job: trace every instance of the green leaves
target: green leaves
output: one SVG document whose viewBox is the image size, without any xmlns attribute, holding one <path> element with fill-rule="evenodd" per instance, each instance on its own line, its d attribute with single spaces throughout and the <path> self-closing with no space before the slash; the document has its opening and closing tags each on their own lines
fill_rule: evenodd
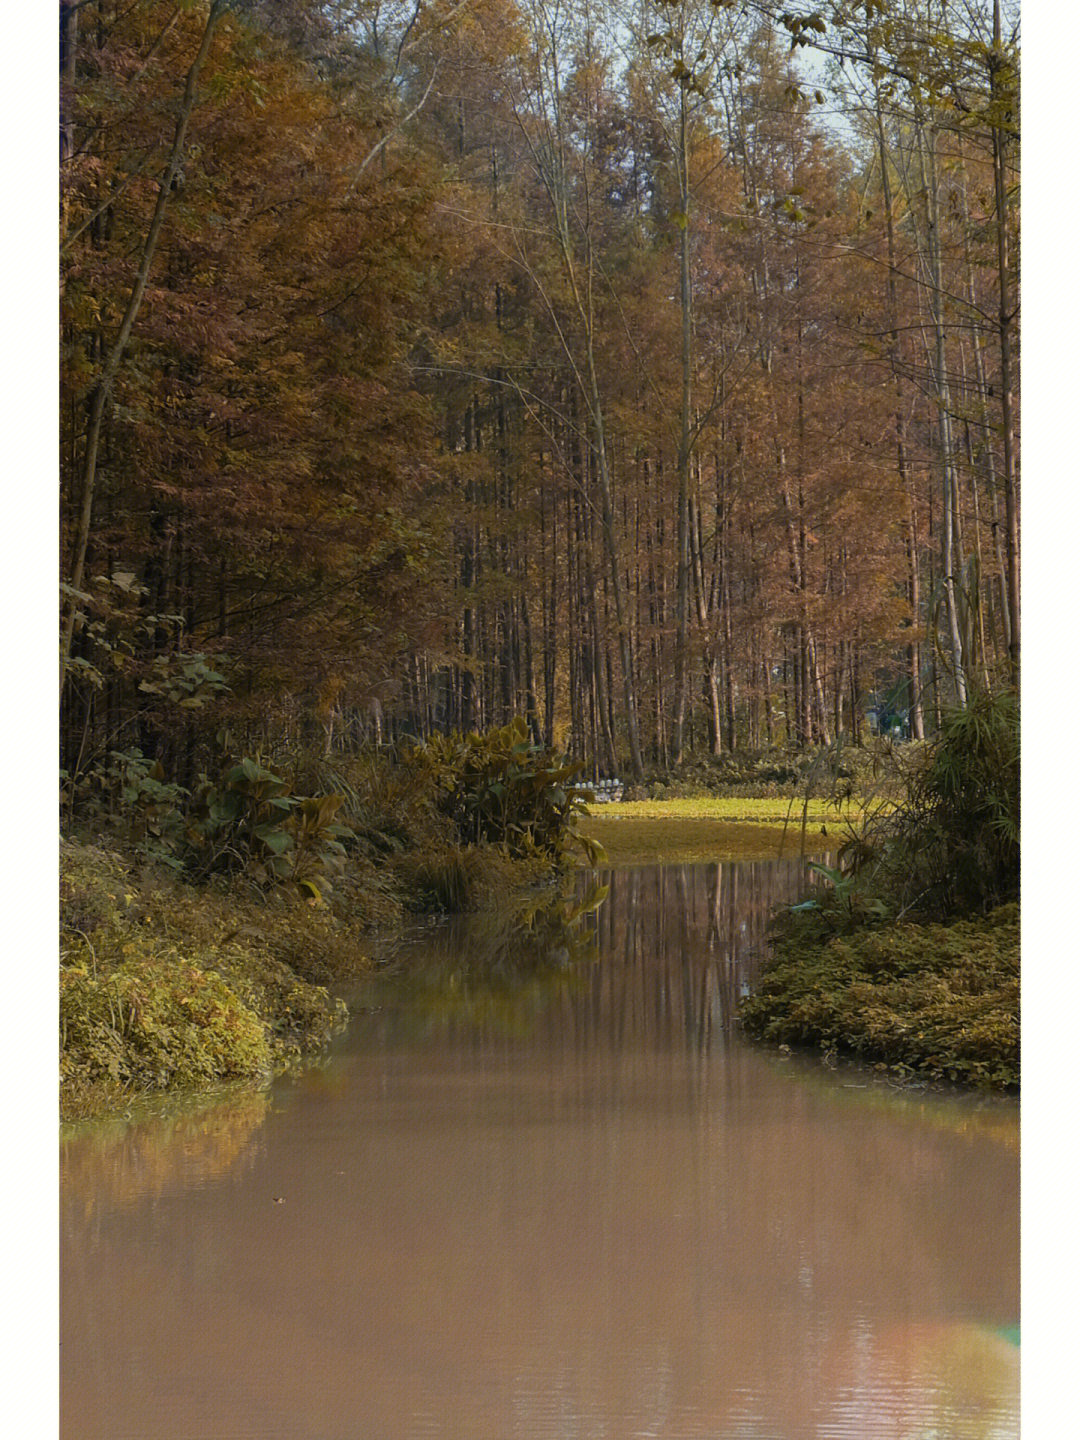
<svg viewBox="0 0 1080 1440">
<path fill-rule="evenodd" d="M 532 742 L 525 719 L 517 716 L 509 725 L 480 734 L 435 736 L 411 751 L 408 764 L 428 777 L 441 812 L 452 819 L 462 844 L 494 843 L 504 845 L 513 857 L 541 852 L 561 861 L 571 844 L 580 844 L 588 853 L 591 843 L 575 833 L 576 816 L 584 811 L 584 802 L 571 783 L 582 768 L 578 763 L 566 763 Z"/>
<path fill-rule="evenodd" d="M 293 796 L 289 782 L 252 757 L 246 757 L 226 767 L 219 782 L 204 777 L 186 820 L 187 863 L 198 877 L 214 873 L 244 873 L 258 884 L 290 884 L 298 895 L 321 904 L 332 891 L 329 875 L 340 871 L 346 853 L 343 841 L 352 833 L 334 820 L 346 797 L 337 793 L 308 797 Z"/>
</svg>

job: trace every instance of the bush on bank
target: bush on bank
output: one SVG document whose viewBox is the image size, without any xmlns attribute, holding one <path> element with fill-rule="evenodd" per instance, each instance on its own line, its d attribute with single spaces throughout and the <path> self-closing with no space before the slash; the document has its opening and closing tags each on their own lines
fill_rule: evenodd
<svg viewBox="0 0 1080 1440">
<path fill-rule="evenodd" d="M 1019 1086 L 1019 711 L 1015 694 L 974 691 L 965 707 L 946 716 L 940 734 L 901 763 L 899 800 L 867 812 L 840 849 L 837 867 L 813 866 L 825 883 L 774 918 L 775 951 L 755 994 L 743 1003 L 739 1016 L 747 1033 L 767 1041 L 845 1052 L 900 1071 L 970 1084 L 1009 1088 Z"/>
<path fill-rule="evenodd" d="M 267 911 L 224 894 L 196 890 L 168 878 L 139 875 L 130 860 L 111 850 L 64 840 L 61 847 L 60 1030 L 61 1112 L 71 1119 L 148 1091 L 212 1086 L 232 1080 L 261 1080 L 327 1040 L 344 1019 L 344 1007 L 302 971 L 316 972 L 324 962 L 317 948 L 330 939 L 321 916 L 313 932 L 310 916 Z M 353 966 L 364 964 L 354 951 Z"/>
</svg>

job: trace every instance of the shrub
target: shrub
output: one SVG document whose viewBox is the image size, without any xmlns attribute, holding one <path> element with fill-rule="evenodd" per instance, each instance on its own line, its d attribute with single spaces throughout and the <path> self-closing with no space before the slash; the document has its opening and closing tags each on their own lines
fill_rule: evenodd
<svg viewBox="0 0 1080 1440">
<path fill-rule="evenodd" d="M 531 741 L 526 723 L 520 716 L 508 725 L 480 734 L 435 736 L 413 748 L 406 762 L 430 784 L 438 811 L 451 820 L 456 840 L 462 845 L 497 844 L 519 859 L 538 853 L 561 862 L 575 843 L 594 856 L 598 847 L 576 831 L 577 817 L 586 813 L 585 800 L 591 793 L 572 784 L 582 767 L 578 762 L 565 762 Z"/>
<path fill-rule="evenodd" d="M 345 798 L 338 794 L 304 797 L 291 795 L 289 781 L 247 756 L 238 763 L 227 767 L 219 781 L 204 780 L 196 793 L 185 834 L 193 855 L 192 869 L 200 878 L 217 871 L 243 871 L 258 884 L 286 881 L 311 899 L 319 900 L 332 891 L 328 873 L 340 871 L 345 851 L 342 842 L 349 832 L 334 820 Z"/>
<path fill-rule="evenodd" d="M 271 1072 L 271 1048 L 262 1023 L 218 975 L 188 963 L 133 956 L 114 968 L 99 972 L 86 963 L 63 967 L 60 975 L 61 1080 L 90 1084 L 107 1081 L 141 1090 L 179 1087 L 235 1078 L 258 1078 Z"/>
<path fill-rule="evenodd" d="M 1020 838 L 1019 829 L 1020 787 L 1019 709 L 1015 693 L 990 694 L 977 690 L 965 708 L 947 714 L 940 734 L 925 746 L 907 772 L 905 797 L 893 811 L 876 816 L 845 858 L 850 873 L 892 898 L 899 912 L 938 918 L 985 912 L 1019 897 Z"/>
<path fill-rule="evenodd" d="M 284 883 L 300 897 L 320 901 L 332 892 L 331 876 L 341 872 L 349 830 L 335 819 L 346 798 L 337 792 L 306 797 L 293 794 L 289 781 L 251 757 L 225 762 L 217 779 L 202 775 L 194 794 L 166 780 L 161 764 L 132 749 L 113 753 L 98 777 L 115 813 L 113 832 L 144 859 L 199 881 L 216 874 L 240 874 L 261 887 Z"/>
<path fill-rule="evenodd" d="M 325 909 L 279 908 L 270 916 L 266 902 L 241 903 L 211 887 L 198 891 L 160 873 L 136 877 L 121 855 L 64 840 L 61 847 L 61 917 L 60 990 L 62 1104 L 67 1115 L 146 1090 L 208 1085 L 231 1079 L 258 1079 L 327 1041 L 344 1019 L 344 1007 L 319 984 L 307 983 L 328 955 L 337 961 L 334 974 L 366 965 L 353 939 L 335 933 L 333 916 Z"/>
<path fill-rule="evenodd" d="M 938 736 L 922 745 L 881 751 L 878 762 L 887 767 L 885 794 L 900 798 L 867 802 L 840 849 L 837 868 L 813 867 L 828 885 L 793 908 L 781 922 L 781 933 L 829 934 L 900 919 L 943 920 L 984 913 L 1018 898 L 1020 866 L 1020 775 L 1019 710 L 1015 694 L 974 691 L 966 707 L 947 714 Z M 840 781 L 833 789 L 838 806 L 850 795 L 850 782 Z"/>
</svg>

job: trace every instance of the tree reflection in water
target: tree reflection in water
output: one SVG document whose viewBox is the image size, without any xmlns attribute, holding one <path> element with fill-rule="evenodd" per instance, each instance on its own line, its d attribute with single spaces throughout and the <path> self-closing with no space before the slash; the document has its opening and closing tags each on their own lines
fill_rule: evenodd
<svg viewBox="0 0 1080 1440">
<path fill-rule="evenodd" d="M 612 870 L 608 899 L 578 915 L 569 895 L 527 912 L 432 927 L 404 952 L 394 974 L 372 982 L 326 1066 L 277 1083 L 263 1121 L 223 1175 L 209 1183 L 203 1148 L 182 1128 L 151 1175 L 187 1176 L 187 1190 L 153 1180 L 132 1203 L 85 1166 L 66 1165 L 63 1344 L 66 1424 L 70 1440 L 179 1440 L 216 1435 L 322 1440 L 653 1435 L 664 1440 L 894 1440 L 936 1434 L 955 1440 L 1012 1440 L 1018 1432 L 1016 1328 L 1019 1290 L 1017 1104 L 1001 1099 L 907 1091 L 743 1044 L 732 1025 L 738 998 L 763 961 L 768 912 L 802 889 L 802 868 L 775 862 Z"/>
<path fill-rule="evenodd" d="M 615 868 L 578 879 L 575 896 L 533 897 L 528 903 L 456 919 L 428 930 L 402 949 L 393 973 L 378 983 L 376 1004 L 395 1013 L 395 1025 L 410 1034 L 435 1027 L 481 1035 L 530 1036 L 561 1049 L 595 1044 L 686 1045 L 705 1051 L 731 1036 L 739 1001 L 756 977 L 765 955 L 768 920 L 774 907 L 795 899 L 805 887 L 807 871 L 803 861 L 770 861 Z"/>
<path fill-rule="evenodd" d="M 394 970 L 378 982 L 379 1005 L 402 1010 L 409 1033 L 433 1028 L 479 1030 L 515 1035 L 529 1034 L 538 1016 L 560 997 L 580 994 L 598 954 L 596 916 L 609 890 L 592 877 L 586 883 L 565 882 L 560 891 L 533 894 L 483 912 L 455 918 L 431 928 L 421 938 L 403 946 Z"/>
</svg>

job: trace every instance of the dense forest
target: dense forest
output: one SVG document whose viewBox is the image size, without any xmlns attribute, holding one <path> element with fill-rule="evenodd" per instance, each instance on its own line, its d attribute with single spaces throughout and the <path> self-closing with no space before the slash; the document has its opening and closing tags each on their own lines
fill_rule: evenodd
<svg viewBox="0 0 1080 1440">
<path fill-rule="evenodd" d="M 972 693 L 1014 688 L 1019 670 L 1018 246 L 1019 42 L 1015 15 L 998 0 L 843 0 L 796 10 L 745 0 L 61 0 L 61 760 L 72 805 L 137 761 L 189 786 L 212 754 L 379 744 L 525 719 L 534 739 L 629 780 L 694 757 L 861 737 L 869 716 L 919 739 Z"/>
</svg>

